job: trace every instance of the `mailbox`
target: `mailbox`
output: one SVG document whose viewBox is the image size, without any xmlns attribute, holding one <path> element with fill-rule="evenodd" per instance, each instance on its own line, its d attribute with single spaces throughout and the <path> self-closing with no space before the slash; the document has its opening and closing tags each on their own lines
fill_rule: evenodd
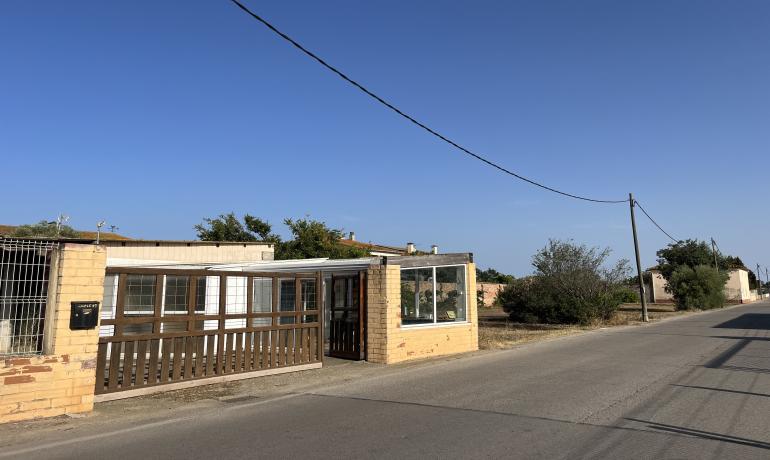
<svg viewBox="0 0 770 460">
<path fill-rule="evenodd" d="M 86 302 L 83 301 L 79 302 L 72 302 L 71 305 L 70 330 L 94 329 L 97 326 L 99 314 L 99 301 L 92 301 Z"/>
</svg>

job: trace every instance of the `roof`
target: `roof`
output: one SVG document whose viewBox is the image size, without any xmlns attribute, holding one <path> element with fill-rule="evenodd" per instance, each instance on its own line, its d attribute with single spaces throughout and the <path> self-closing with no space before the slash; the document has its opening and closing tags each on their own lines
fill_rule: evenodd
<svg viewBox="0 0 770 460">
<path fill-rule="evenodd" d="M 120 241 L 130 240 L 130 238 L 113 232 L 101 232 L 100 237 L 101 240 L 122 240 Z M 72 239 L 75 240 L 96 240 L 96 236 L 97 232 L 92 231 L 88 231 L 74 230 L 79 233 L 79 237 Z M 11 236 L 18 227 L 13 225 L 4 225 L 0 224 L 0 236 Z"/>
<path fill-rule="evenodd" d="M 349 239 L 342 239 L 338 242 L 345 246 L 358 248 L 366 250 L 370 252 L 386 253 L 396 255 L 406 255 L 407 253 L 405 247 L 399 247 L 389 246 L 371 243 L 366 243 Z"/>
<path fill-rule="evenodd" d="M 108 267 L 135 268 L 178 269 L 196 270 L 266 272 L 322 271 L 328 272 L 333 271 L 358 270 L 365 269 L 371 265 L 380 263 L 380 257 L 367 257 L 352 259 L 330 259 L 326 258 L 282 260 L 278 261 L 261 261 L 237 263 L 192 263 L 188 264 L 170 261 L 154 261 L 114 258 L 109 258 L 107 262 Z"/>
<path fill-rule="evenodd" d="M 216 246 L 248 246 L 252 245 L 267 246 L 271 246 L 275 243 L 260 241 L 245 241 L 241 242 L 235 241 L 214 241 L 192 240 L 164 240 L 142 239 L 127 239 L 125 240 L 110 240 L 106 242 L 113 246 L 118 245 L 127 246 L 131 246 L 135 245 L 139 246 L 144 245 L 174 245 L 197 246 L 215 245 Z"/>
</svg>

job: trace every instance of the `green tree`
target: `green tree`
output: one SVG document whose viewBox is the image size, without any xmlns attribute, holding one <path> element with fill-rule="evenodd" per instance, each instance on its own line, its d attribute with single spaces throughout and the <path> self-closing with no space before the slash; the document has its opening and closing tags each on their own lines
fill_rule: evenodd
<svg viewBox="0 0 770 460">
<path fill-rule="evenodd" d="M 668 280 L 676 269 L 681 266 L 686 266 L 692 268 L 701 265 L 714 267 L 714 260 L 715 256 L 708 242 L 689 239 L 679 242 L 670 244 L 665 248 L 657 251 L 658 261 L 658 267 L 661 271 L 662 275 Z M 727 271 L 735 269 L 742 269 L 748 271 L 750 288 L 754 289 L 757 285 L 757 279 L 752 270 L 748 269 L 740 257 L 728 255 L 724 255 L 717 253 L 716 258 L 718 267 L 720 271 Z"/>
<path fill-rule="evenodd" d="M 36 224 L 29 224 L 18 226 L 11 235 L 14 237 L 27 237 L 50 238 L 55 238 L 59 237 L 64 238 L 76 238 L 80 237 L 80 233 L 75 230 L 71 227 L 66 225 L 61 225 L 58 230 L 56 222 L 41 221 Z"/>
<path fill-rule="evenodd" d="M 546 246 L 533 256 L 534 276 L 515 280 L 498 295 L 499 302 L 514 321 L 549 323 L 576 323 L 585 324 L 593 321 L 610 319 L 627 296 L 628 289 L 623 285 L 630 272 L 627 259 L 620 260 L 608 269 L 605 265 L 610 254 L 610 249 L 590 248 L 584 245 L 577 245 L 569 241 L 550 240 Z"/>
<path fill-rule="evenodd" d="M 681 265 L 674 270 L 669 280 L 669 288 L 673 295 L 677 305 L 677 309 L 683 310 L 720 308 L 724 306 L 725 301 L 724 286 L 728 278 L 727 272 L 717 271 L 713 266 L 699 265 L 692 267 Z"/>
<path fill-rule="evenodd" d="M 510 275 L 499 272 L 493 268 L 489 268 L 485 270 L 482 270 L 477 267 L 476 270 L 476 281 L 479 282 L 497 283 L 508 284 L 512 282 L 515 278 L 513 275 Z"/>
<path fill-rule="evenodd" d="M 292 233 L 294 239 L 276 244 L 276 259 L 298 259 L 327 257 L 333 259 L 353 258 L 364 257 L 368 255 L 367 250 L 338 244 L 344 234 L 342 229 L 330 229 L 325 222 L 313 220 L 308 218 L 294 220 L 285 218 L 284 223 Z"/>
<path fill-rule="evenodd" d="M 199 224 L 194 227 L 200 240 L 207 241 L 229 241 L 248 242 L 263 241 L 275 244 L 275 260 L 315 258 L 321 258 L 325 257 L 334 259 L 363 257 L 369 255 L 365 250 L 338 244 L 344 234 L 342 230 L 329 228 L 325 223 L 308 218 L 298 219 L 285 219 L 284 223 L 289 229 L 293 238 L 284 242 L 279 235 L 272 233 L 272 226 L 266 221 L 246 214 L 241 222 L 233 213 L 221 215 L 215 219 L 206 218 L 203 223 Z"/>
</svg>

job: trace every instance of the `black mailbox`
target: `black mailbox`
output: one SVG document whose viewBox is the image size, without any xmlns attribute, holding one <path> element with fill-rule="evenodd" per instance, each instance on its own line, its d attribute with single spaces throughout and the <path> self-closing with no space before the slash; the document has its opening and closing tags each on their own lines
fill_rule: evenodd
<svg viewBox="0 0 770 460">
<path fill-rule="evenodd" d="M 97 326 L 99 313 L 99 301 L 81 302 L 71 302 L 70 330 L 92 329 Z"/>
</svg>

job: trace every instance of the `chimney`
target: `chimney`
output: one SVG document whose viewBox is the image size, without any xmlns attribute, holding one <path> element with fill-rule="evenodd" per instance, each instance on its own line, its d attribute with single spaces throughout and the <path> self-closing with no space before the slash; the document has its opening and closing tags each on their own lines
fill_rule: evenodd
<svg viewBox="0 0 770 460">
<path fill-rule="evenodd" d="M 356 240 L 356 237 L 355 232 L 351 231 L 350 233 L 349 231 L 349 240 L 354 241 Z"/>
<path fill-rule="evenodd" d="M 438 254 L 438 246 L 434 244 L 434 245 L 431 246 L 431 254 Z"/>
<path fill-rule="evenodd" d="M 406 251 L 408 255 L 414 254 L 416 250 L 415 247 L 414 243 L 410 242 L 408 242 L 406 246 Z"/>
</svg>

